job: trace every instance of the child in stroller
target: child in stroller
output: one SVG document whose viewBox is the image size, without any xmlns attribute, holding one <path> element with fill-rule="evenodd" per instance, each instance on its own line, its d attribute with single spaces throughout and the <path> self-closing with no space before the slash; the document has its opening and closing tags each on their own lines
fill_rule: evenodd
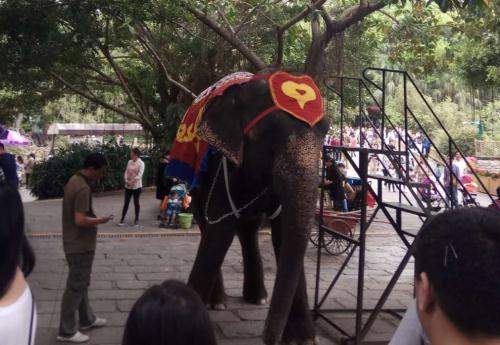
<svg viewBox="0 0 500 345">
<path fill-rule="evenodd" d="M 183 184 L 179 184 L 172 187 L 169 194 L 165 196 L 160 207 L 161 214 L 160 215 L 161 221 L 159 227 L 164 228 L 169 227 L 178 228 L 178 215 L 182 209 L 187 209 L 189 206 L 189 202 L 190 198 L 188 196 L 186 186 Z"/>
<path fill-rule="evenodd" d="M 427 176 L 420 182 L 427 186 L 419 188 L 419 193 L 423 202 L 429 204 L 432 211 L 438 212 L 441 208 L 441 202 L 442 198 L 432 182 Z"/>
</svg>

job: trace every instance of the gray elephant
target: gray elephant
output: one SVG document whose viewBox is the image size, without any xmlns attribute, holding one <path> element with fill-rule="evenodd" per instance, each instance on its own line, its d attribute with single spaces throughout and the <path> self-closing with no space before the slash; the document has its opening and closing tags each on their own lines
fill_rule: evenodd
<svg viewBox="0 0 500 345">
<path fill-rule="evenodd" d="M 193 268 L 188 282 L 208 305 L 219 308 L 226 303 L 221 272 L 221 265 L 236 233 L 241 241 L 244 267 L 243 298 L 250 303 L 265 303 L 267 294 L 264 284 L 263 269 L 258 244 L 257 232 L 264 214 L 271 219 L 272 241 L 277 261 L 277 273 L 263 337 L 266 345 L 276 345 L 281 339 L 284 343 L 313 344 L 315 337 L 315 330 L 309 309 L 303 263 L 317 200 L 318 162 L 323 140 L 328 128 L 327 120 L 323 119 L 321 97 L 315 83 L 308 77 L 294 77 L 282 72 L 256 76 L 226 88 L 199 110 L 201 116 L 194 127 L 180 128 L 177 139 L 190 135 L 202 139 L 211 146 L 203 159 L 204 171 L 197 187 L 192 192 L 195 216 L 202 232 L 201 239 Z"/>
</svg>

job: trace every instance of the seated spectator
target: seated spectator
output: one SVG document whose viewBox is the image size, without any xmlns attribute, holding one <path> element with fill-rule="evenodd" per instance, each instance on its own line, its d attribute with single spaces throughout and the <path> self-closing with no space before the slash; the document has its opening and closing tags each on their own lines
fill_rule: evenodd
<svg viewBox="0 0 500 345">
<path fill-rule="evenodd" d="M 416 291 L 416 307 L 418 320 L 410 310 L 403 319 L 390 345 L 402 345 L 419 344 L 424 336 L 419 330 L 420 323 L 431 345 L 465 344 L 500 344 L 500 294 L 500 226 L 500 213 L 487 208 L 462 208 L 439 214 L 419 232 L 415 249 Z"/>
<path fill-rule="evenodd" d="M 34 300 L 29 287 L 25 279 L 33 269 L 35 261 L 33 252 L 24 233 L 24 218 L 22 201 L 16 189 L 5 182 L 0 182 L 0 344 L 5 345 L 34 345 L 36 322 L 36 310 Z"/>
<path fill-rule="evenodd" d="M 497 191 L 496 189 L 497 195 L 497 200 L 493 203 L 488 206 L 491 208 L 495 208 L 500 211 L 500 187 L 497 187 Z"/>
<path fill-rule="evenodd" d="M 195 291 L 182 282 L 169 280 L 148 289 L 135 303 L 129 315 L 126 323 L 122 345 L 215 345 L 216 341 L 209 315 L 202 301 Z"/>
<path fill-rule="evenodd" d="M 351 194 L 355 193 L 351 186 L 346 182 L 345 171 L 345 165 L 342 163 L 335 163 L 330 157 L 325 160 L 326 164 L 326 177 L 325 181 L 324 186 L 329 189 L 330 196 L 333 203 L 333 207 L 335 211 L 348 212 L 348 207 L 346 193 Z"/>
</svg>

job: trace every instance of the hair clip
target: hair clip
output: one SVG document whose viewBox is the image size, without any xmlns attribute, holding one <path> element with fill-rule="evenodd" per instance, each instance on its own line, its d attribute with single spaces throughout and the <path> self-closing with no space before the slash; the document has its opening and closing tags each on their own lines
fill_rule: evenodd
<svg viewBox="0 0 500 345">
<path fill-rule="evenodd" d="M 455 258 L 456 259 L 458 259 L 458 256 L 456 251 L 453 245 L 451 244 L 447 244 L 445 248 L 444 265 L 444 267 L 447 267 L 448 249 L 450 247 L 452 251 Z"/>
</svg>

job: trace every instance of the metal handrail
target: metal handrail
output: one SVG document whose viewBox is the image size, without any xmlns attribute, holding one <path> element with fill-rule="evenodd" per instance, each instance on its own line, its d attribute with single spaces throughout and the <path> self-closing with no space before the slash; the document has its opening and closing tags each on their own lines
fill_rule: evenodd
<svg viewBox="0 0 500 345">
<path fill-rule="evenodd" d="M 437 148 L 431 139 L 427 136 L 432 145 L 444 161 L 446 167 L 450 172 L 450 176 L 453 175 L 460 184 L 466 194 L 471 195 L 457 176 L 452 172 L 451 165 L 452 158 L 451 151 L 451 146 L 453 146 L 465 162 L 471 172 L 484 190 L 487 190 L 484 184 L 466 159 L 467 158 L 453 139 L 448 131 L 434 111 L 428 102 L 425 97 L 409 74 L 405 71 L 393 69 L 370 67 L 363 69 L 362 74 L 366 81 L 378 89 L 382 91 L 384 88 L 379 86 L 367 75 L 368 71 L 382 71 L 385 76 L 385 72 L 402 74 L 405 79 L 405 88 L 406 86 L 406 80 L 409 80 L 433 116 L 434 119 L 439 125 L 446 135 L 450 146 L 449 158 L 449 162 L 444 159 L 441 153 Z M 423 128 L 414 115 L 410 108 L 405 103 L 405 109 L 409 110 L 413 117 L 417 122 L 420 128 L 423 129 Z M 492 202 L 495 205 L 495 199 L 488 193 L 486 193 Z M 384 115 L 386 109 L 382 109 Z M 407 118 L 406 111 L 405 112 L 405 119 Z"/>
<path fill-rule="evenodd" d="M 383 110 L 382 113 L 390 125 L 396 132 L 398 136 L 402 139 L 400 133 L 396 129 L 394 125 L 387 115 L 371 91 L 362 79 L 350 77 L 340 77 L 334 76 L 330 78 L 340 79 L 341 90 L 339 91 L 329 86 L 325 80 L 324 85 L 330 90 L 341 98 L 341 102 L 343 102 L 343 81 L 346 80 L 358 81 L 359 95 L 358 95 L 361 99 L 361 87 L 364 86 L 365 91 L 368 91 L 369 95 L 379 108 Z M 387 148 L 384 152 L 389 153 L 388 157 L 392 164 L 396 166 L 398 170 L 406 173 L 407 169 L 404 168 L 402 162 L 393 158 L 395 150 L 387 146 Z M 371 127 L 379 138 L 380 138 L 383 143 L 383 134 L 379 132 L 375 125 L 369 118 L 359 104 L 360 107 L 359 114 L 364 120 L 369 122 Z M 423 202 L 417 196 L 417 195 L 411 186 L 408 186 L 410 193 L 413 197 L 418 205 L 424 212 L 429 212 L 428 207 L 424 206 Z M 413 206 L 413 204 L 406 194 L 402 192 L 400 185 L 396 185 L 401 200 L 402 195 L 408 204 Z M 341 140 L 342 142 L 343 126 L 343 107 L 341 107 Z M 377 155 L 377 159 L 381 164 L 384 169 L 388 169 L 383 162 Z M 360 129 L 360 139 L 365 136 Z M 371 143 L 367 141 L 368 145 L 373 151 Z M 417 191 L 422 197 L 422 192 L 417 189 Z M 360 144 L 361 146 L 364 140 L 360 140 Z M 409 182 L 412 182 L 407 178 L 405 179 Z M 414 158 L 416 157 L 411 153 Z"/>
</svg>

